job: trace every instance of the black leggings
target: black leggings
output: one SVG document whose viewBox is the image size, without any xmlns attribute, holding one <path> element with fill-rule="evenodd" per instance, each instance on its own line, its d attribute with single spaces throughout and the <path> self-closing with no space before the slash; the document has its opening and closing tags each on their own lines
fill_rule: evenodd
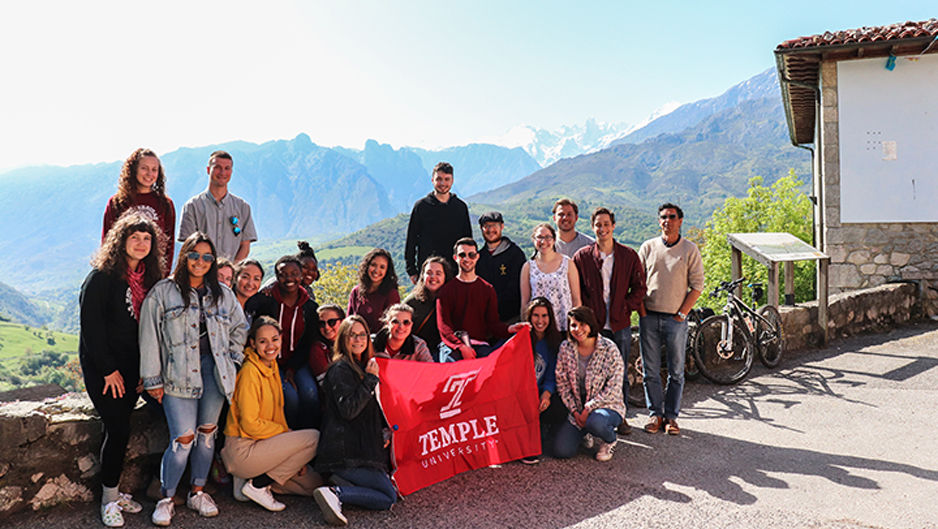
<svg viewBox="0 0 938 529">
<path fill-rule="evenodd" d="M 104 381 L 102 376 L 85 371 L 84 382 L 90 398 L 103 423 L 103 436 L 101 452 L 101 476 L 103 487 L 115 487 L 119 484 L 130 433 L 130 416 L 138 397 L 136 392 L 137 378 L 129 379 L 128 374 L 123 373 L 125 394 L 122 398 L 114 399 L 110 390 L 103 396 Z"/>
</svg>

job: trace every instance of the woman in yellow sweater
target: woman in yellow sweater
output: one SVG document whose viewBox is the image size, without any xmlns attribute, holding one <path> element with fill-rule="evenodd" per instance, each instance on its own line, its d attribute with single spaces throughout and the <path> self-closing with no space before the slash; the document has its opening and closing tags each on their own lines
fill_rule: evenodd
<svg viewBox="0 0 938 529">
<path fill-rule="evenodd" d="M 252 500 L 270 511 L 282 511 L 286 506 L 274 498 L 272 492 L 311 496 L 314 490 L 322 484 L 321 478 L 306 466 L 315 456 L 319 438 L 319 430 L 309 429 L 292 431 L 288 428 L 283 411 L 283 392 L 276 360 L 281 350 L 281 329 L 277 321 L 267 316 L 260 316 L 252 323 L 245 352 L 245 361 L 238 375 L 225 429 L 226 441 L 221 455 L 229 472 L 234 476 L 234 497 L 241 501 Z"/>
</svg>

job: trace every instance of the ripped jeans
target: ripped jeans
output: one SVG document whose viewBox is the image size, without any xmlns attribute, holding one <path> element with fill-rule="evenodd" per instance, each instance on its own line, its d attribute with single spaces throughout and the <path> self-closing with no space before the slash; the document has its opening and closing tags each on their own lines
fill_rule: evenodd
<svg viewBox="0 0 938 529">
<path fill-rule="evenodd" d="M 161 463 L 161 490 L 163 497 L 175 496 L 176 489 L 188 463 L 191 458 L 191 486 L 205 486 L 214 453 L 214 440 L 217 434 L 217 423 L 226 398 L 215 381 L 215 366 L 212 354 L 202 354 L 201 359 L 202 396 L 198 399 L 183 398 L 164 395 L 162 402 L 166 417 L 170 436 L 170 443 L 163 455 Z M 180 437 L 184 439 L 191 436 L 192 440 L 185 442 L 177 441 Z M 201 430 L 212 430 L 207 433 Z"/>
</svg>

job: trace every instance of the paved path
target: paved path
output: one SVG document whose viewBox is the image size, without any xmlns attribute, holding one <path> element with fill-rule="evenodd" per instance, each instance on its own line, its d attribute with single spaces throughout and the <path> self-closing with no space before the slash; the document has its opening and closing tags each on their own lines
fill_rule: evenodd
<svg viewBox="0 0 938 529">
<path fill-rule="evenodd" d="M 677 438 L 636 432 L 620 439 L 613 462 L 603 464 L 583 455 L 569 461 L 548 460 L 533 468 L 515 463 L 471 472 L 411 495 L 387 514 L 347 510 L 352 526 L 373 528 L 506 527 L 529 529 L 549 528 L 698 527 L 731 528 L 938 528 L 938 362 L 938 324 L 929 322 L 883 334 L 852 338 L 821 351 L 810 351 L 785 359 L 778 370 L 769 371 L 757 366 L 748 380 L 736 386 L 718 387 L 701 381 L 687 386 L 681 423 L 683 435 Z M 204 520 L 182 507 L 173 523 L 176 528 L 283 527 L 322 527 L 322 516 L 311 499 L 284 498 L 289 507 L 284 513 L 271 514 L 251 505 L 236 504 L 228 495 L 218 494 L 221 516 Z M 101 527 L 96 510 L 88 504 L 0 520 L 0 526 L 43 529 Z M 149 527 L 150 502 L 142 515 L 127 515 L 128 527 Z M 631 421 L 637 427 L 645 420 L 632 414 Z"/>
</svg>

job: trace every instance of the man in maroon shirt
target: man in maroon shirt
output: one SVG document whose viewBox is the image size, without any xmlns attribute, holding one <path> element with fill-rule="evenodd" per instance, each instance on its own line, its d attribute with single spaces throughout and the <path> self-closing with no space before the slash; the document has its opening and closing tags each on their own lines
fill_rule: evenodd
<svg viewBox="0 0 938 529">
<path fill-rule="evenodd" d="M 477 242 L 471 238 L 466 237 L 458 240 L 454 246 L 454 259 L 459 267 L 459 275 L 440 288 L 437 300 L 437 322 L 441 337 L 440 352 L 440 362 L 447 362 L 486 356 L 500 346 L 513 332 L 526 327 L 526 323 L 517 323 L 509 327 L 500 321 L 495 290 L 489 283 L 477 276 L 475 269 L 479 256 Z"/>
<path fill-rule="evenodd" d="M 645 273 L 636 251 L 614 240 L 615 214 L 605 207 L 599 207 L 591 214 L 591 224 L 596 237 L 595 242 L 580 249 L 574 254 L 573 260 L 579 272 L 581 298 L 584 305 L 591 308 L 602 326 L 600 333 L 615 342 L 623 358 L 623 362 L 628 366 L 632 336 L 631 329 L 631 310 L 638 310 L 646 292 Z M 624 417 L 618 432 L 625 435 L 631 431 Z M 627 375 L 623 379 L 623 395 L 628 395 L 629 383 Z"/>
</svg>

